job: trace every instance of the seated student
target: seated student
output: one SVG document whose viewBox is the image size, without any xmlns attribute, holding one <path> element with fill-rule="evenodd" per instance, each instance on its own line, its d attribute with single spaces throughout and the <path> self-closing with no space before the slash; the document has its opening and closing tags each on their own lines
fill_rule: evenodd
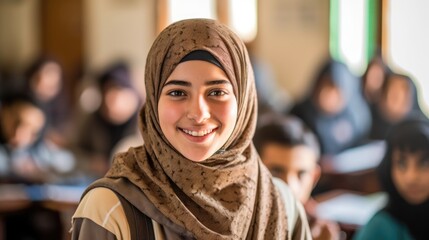
<svg viewBox="0 0 429 240">
<path fill-rule="evenodd" d="M 74 170 L 75 162 L 74 156 L 69 152 L 58 147 L 52 143 L 45 141 L 44 131 L 46 124 L 46 116 L 42 110 L 31 98 L 21 95 L 15 95 L 6 97 L 1 100 L 2 104 L 0 111 L 0 174 L 3 178 L 18 179 L 31 182 L 51 182 L 61 180 L 61 175 L 69 173 Z"/>
<path fill-rule="evenodd" d="M 372 119 L 372 126 L 370 134 L 370 139 L 385 139 L 390 128 L 397 123 L 415 115 L 425 116 L 424 115 L 418 103 L 418 92 L 415 84 L 409 76 L 395 73 L 387 75 L 381 91 L 379 100 L 371 107 Z"/>
<path fill-rule="evenodd" d="M 365 98 L 369 105 L 372 105 L 378 101 L 381 91 L 382 87 L 387 75 L 391 73 L 390 69 L 384 61 L 381 55 L 381 53 L 377 53 L 371 60 L 368 64 L 365 72 L 362 77 L 362 91 Z"/>
<path fill-rule="evenodd" d="M 310 196 L 312 190 L 320 176 L 321 170 L 317 162 L 320 156 L 319 145 L 315 136 L 303 123 L 301 120 L 293 116 L 285 117 L 270 115 L 266 115 L 261 118 L 261 125 L 256 131 L 254 138 L 255 147 L 260 155 L 262 160 L 274 176 L 279 178 L 287 182 L 292 191 L 305 207 L 309 219 L 313 237 L 315 239 L 339 239 L 340 235 L 340 231 L 338 225 L 332 222 L 318 220 L 315 216 L 315 210 L 316 202 Z"/>
<path fill-rule="evenodd" d="M 329 59 L 321 69 L 315 80 L 314 85 L 305 99 L 293 107 L 290 113 L 297 116 L 302 119 L 307 126 L 313 131 L 318 138 L 321 148 L 322 155 L 334 155 L 342 151 L 360 144 L 365 141 L 369 132 L 371 124 L 371 118 L 369 108 L 362 95 L 360 90 L 359 81 L 350 71 L 344 63 Z"/>
<path fill-rule="evenodd" d="M 23 89 L 19 89 L 19 91 L 26 90 L 43 110 L 45 111 L 46 119 L 46 131 L 45 136 L 51 141 L 61 146 L 67 146 L 69 143 L 70 132 L 73 125 L 71 119 L 72 113 L 69 105 L 67 93 L 65 90 L 65 81 L 63 71 L 63 67 L 59 61 L 52 57 L 46 56 L 40 56 L 32 62 L 25 72 Z"/>
<path fill-rule="evenodd" d="M 6 183 L 33 184 L 59 182 L 63 183 L 66 176 L 68 177 L 73 172 L 75 164 L 75 159 L 71 153 L 45 141 L 44 129 L 47 121 L 43 111 L 31 98 L 19 95 L 8 96 L 1 99 L 0 116 L 0 182 Z M 41 204 L 34 204 L 17 212 L 10 212 L 2 216 L 6 231 L 5 239 L 32 239 L 39 240 L 61 239 L 63 232 L 60 212 L 45 207 Z"/>
<path fill-rule="evenodd" d="M 429 128 L 429 122 L 426 120 L 409 119 L 399 124 L 392 129 L 387 139 L 387 150 L 384 158 L 377 169 L 382 186 L 389 196 L 387 206 L 374 215 L 370 221 L 361 229 L 357 233 L 354 238 L 355 240 L 387 239 L 391 240 L 400 239 L 414 239 L 419 240 L 424 239 L 428 239 L 429 235 Z"/>
<path fill-rule="evenodd" d="M 88 159 L 89 169 L 98 177 L 104 175 L 109 166 L 113 148 L 117 145 L 119 141 L 135 132 L 137 128 L 137 118 L 138 112 L 141 102 L 141 98 L 136 89 L 133 85 L 129 68 L 127 64 L 122 62 L 117 62 L 108 67 L 97 79 L 98 86 L 101 92 L 101 105 L 96 111 L 83 118 L 85 118 L 76 137 L 76 144 L 78 148 L 78 154 L 84 159 Z"/>
</svg>

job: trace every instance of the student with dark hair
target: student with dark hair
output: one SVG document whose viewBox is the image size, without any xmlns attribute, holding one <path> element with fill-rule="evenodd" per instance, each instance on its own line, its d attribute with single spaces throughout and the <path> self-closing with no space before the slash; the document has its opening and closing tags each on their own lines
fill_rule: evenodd
<svg viewBox="0 0 429 240">
<path fill-rule="evenodd" d="M 359 240 L 383 239 L 396 240 L 412 239 L 419 240 L 428 239 L 429 233 L 429 133 L 429 122 L 425 119 L 419 119 L 413 118 L 402 122 L 393 127 L 387 139 L 387 151 L 377 170 L 382 187 L 388 194 L 388 202 L 386 207 L 375 214 L 369 222 L 356 234 L 354 239 Z"/>
<path fill-rule="evenodd" d="M 320 178 L 321 170 L 318 161 L 320 157 L 320 151 L 317 139 L 313 132 L 298 118 L 294 116 L 283 117 L 274 115 L 265 115 L 260 119 L 261 123 L 260 126 L 256 131 L 254 138 L 255 147 L 260 155 L 262 160 L 273 175 L 285 181 L 289 186 L 296 197 L 305 207 L 310 224 L 313 239 L 340 239 L 340 233 L 339 226 L 335 223 L 329 221 L 317 219 L 315 212 L 317 202 L 310 197 L 313 188 Z"/>
<path fill-rule="evenodd" d="M 38 184 L 63 183 L 66 177 L 71 176 L 75 169 L 75 161 L 74 157 L 71 153 L 52 144 L 45 139 L 45 127 L 47 119 L 42 109 L 32 98 L 25 95 L 13 94 L 13 95 L 2 97 L 0 111 L 0 183 L 37 185 Z M 1 217 L 6 229 L 5 239 L 26 240 L 24 239 L 46 240 L 61 239 L 63 232 L 63 228 L 59 212 L 45 207 L 41 204 L 32 204 L 19 211 L 11 211 Z"/>
<path fill-rule="evenodd" d="M 8 178 L 16 178 L 30 182 L 51 182 L 60 180 L 62 174 L 66 174 L 74 170 L 75 160 L 71 153 L 56 146 L 46 141 L 45 136 L 46 117 L 42 109 L 32 98 L 25 95 L 12 95 L 3 98 L 1 101 L 0 114 L 0 176 Z"/>
<path fill-rule="evenodd" d="M 46 56 L 42 56 L 33 61 L 24 74 L 24 88 L 19 91 L 26 90 L 44 111 L 46 115 L 46 138 L 55 143 L 63 147 L 68 146 L 70 139 L 70 128 L 72 124 L 70 118 L 72 116 L 71 109 L 68 103 L 69 99 L 64 89 L 65 83 L 63 68 L 59 61 L 52 57 Z"/>
<path fill-rule="evenodd" d="M 380 53 L 377 53 L 371 60 L 368 64 L 366 69 L 362 77 L 362 91 L 365 98 L 369 105 L 375 104 L 378 100 L 380 96 L 381 90 L 382 92 L 382 87 L 387 75 L 391 73 L 390 69 L 384 61 Z"/>
<path fill-rule="evenodd" d="M 390 73 L 386 78 L 382 87 L 379 99 L 371 108 L 372 116 L 372 126 L 370 134 L 370 139 L 385 139 L 391 127 L 396 124 L 408 118 L 417 116 L 424 117 L 424 114 L 421 109 L 418 102 L 418 91 L 414 82 L 409 76 L 395 73 Z"/>
<path fill-rule="evenodd" d="M 141 98 L 131 79 L 131 73 L 127 64 L 123 62 L 115 62 L 104 70 L 97 79 L 97 83 L 101 94 L 101 104 L 97 110 L 84 117 L 83 123 L 79 128 L 79 132 L 76 139 L 79 155 L 89 163 L 89 170 L 99 177 L 105 174 L 110 164 L 110 159 L 112 156 L 112 151 L 119 141 L 132 134 L 136 131 L 138 110 L 141 103 Z"/>
<path fill-rule="evenodd" d="M 322 67 L 316 78 L 313 86 L 306 98 L 291 109 L 291 114 L 295 115 L 302 119 L 305 123 L 317 136 L 321 146 L 321 153 L 324 155 L 334 155 L 344 150 L 360 144 L 367 138 L 371 125 L 371 118 L 369 108 L 362 95 L 359 80 L 350 71 L 346 65 L 330 58 Z"/>
</svg>

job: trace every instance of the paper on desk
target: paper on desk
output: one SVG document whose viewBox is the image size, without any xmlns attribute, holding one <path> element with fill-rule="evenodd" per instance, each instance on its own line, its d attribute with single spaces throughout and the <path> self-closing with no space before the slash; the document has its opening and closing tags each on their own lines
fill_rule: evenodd
<svg viewBox="0 0 429 240">
<path fill-rule="evenodd" d="M 316 210 L 316 214 L 319 218 L 323 219 L 327 219 L 338 222 L 348 224 L 352 224 L 361 226 L 367 223 L 368 220 L 380 209 L 386 205 L 387 199 L 387 194 L 383 192 L 380 192 L 371 194 L 367 195 L 362 195 L 347 193 L 340 195 L 324 202 L 319 203 Z"/>
<path fill-rule="evenodd" d="M 342 173 L 347 173 L 365 170 L 374 168 L 378 166 L 382 159 L 385 153 L 386 145 L 384 141 L 375 141 L 368 144 L 346 150 L 335 156 L 332 160 L 332 168 L 335 172 Z"/>
</svg>

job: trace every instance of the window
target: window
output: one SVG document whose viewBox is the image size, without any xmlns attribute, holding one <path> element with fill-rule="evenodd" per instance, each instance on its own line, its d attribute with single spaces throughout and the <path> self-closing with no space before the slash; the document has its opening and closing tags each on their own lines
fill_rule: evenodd
<svg viewBox="0 0 429 240">
<path fill-rule="evenodd" d="M 376 1 L 370 0 L 330 0 L 330 50 L 332 57 L 341 61 L 347 64 L 353 72 L 360 75 L 365 71 L 368 61 L 374 52 L 375 43 L 376 9 Z"/>
<path fill-rule="evenodd" d="M 171 23 L 179 20 L 193 18 L 203 18 L 216 19 L 229 26 L 246 42 L 250 42 L 256 37 L 257 29 L 257 0 L 158 0 L 158 31 L 160 31 Z"/>
<path fill-rule="evenodd" d="M 384 18 L 386 29 L 383 40 L 387 54 L 387 60 L 394 70 L 399 72 L 403 71 L 415 81 L 418 87 L 420 105 L 427 116 L 429 113 L 429 73 L 426 60 L 429 55 L 429 31 L 425 25 L 429 20 L 429 15 L 426 13 L 429 8 L 429 1 L 413 0 L 406 1 L 400 0 L 388 0 L 385 12 L 387 16 Z"/>
</svg>

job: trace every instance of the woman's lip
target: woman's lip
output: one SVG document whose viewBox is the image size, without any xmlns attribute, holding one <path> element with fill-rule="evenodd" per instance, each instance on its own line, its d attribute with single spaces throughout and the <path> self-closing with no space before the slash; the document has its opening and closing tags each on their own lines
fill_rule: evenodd
<svg viewBox="0 0 429 240">
<path fill-rule="evenodd" d="M 211 133 L 216 130 L 218 129 L 216 128 L 211 128 L 196 130 L 182 128 L 178 128 L 184 133 L 194 137 L 203 137 L 210 134 Z"/>
<path fill-rule="evenodd" d="M 214 128 L 209 130 L 202 130 L 198 132 L 196 131 L 194 131 L 198 133 L 197 136 L 196 136 L 189 134 L 189 131 L 192 131 L 181 128 L 178 129 L 184 134 L 184 136 L 192 142 L 200 143 L 203 142 L 214 134 L 218 128 Z M 205 132 L 207 133 L 205 134 L 201 134 Z M 198 134 L 200 135 L 202 136 L 198 136 Z M 187 130 L 188 132 L 186 132 Z"/>
</svg>

